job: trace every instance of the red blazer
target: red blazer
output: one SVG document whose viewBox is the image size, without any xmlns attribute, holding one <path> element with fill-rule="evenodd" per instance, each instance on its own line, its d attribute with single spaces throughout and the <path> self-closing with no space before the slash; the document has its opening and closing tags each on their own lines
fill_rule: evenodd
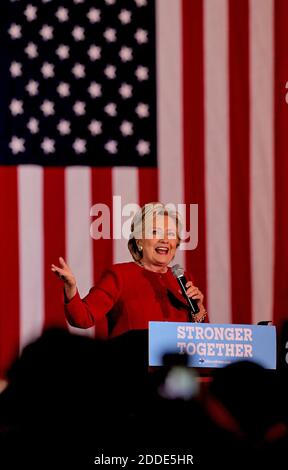
<svg viewBox="0 0 288 470">
<path fill-rule="evenodd" d="M 167 273 L 157 273 L 147 270 L 133 262 L 116 264 L 104 273 L 97 285 L 91 288 L 87 296 L 81 300 L 78 292 L 71 300 L 65 303 L 65 314 L 68 321 L 73 327 L 88 328 L 106 316 L 108 320 L 108 331 L 110 336 L 116 336 L 133 329 L 148 329 L 148 321 L 166 321 L 185 322 L 190 321 L 189 314 L 189 308 L 185 299 L 179 291 L 179 286 L 169 267 Z M 186 272 L 187 281 L 192 279 Z"/>
</svg>

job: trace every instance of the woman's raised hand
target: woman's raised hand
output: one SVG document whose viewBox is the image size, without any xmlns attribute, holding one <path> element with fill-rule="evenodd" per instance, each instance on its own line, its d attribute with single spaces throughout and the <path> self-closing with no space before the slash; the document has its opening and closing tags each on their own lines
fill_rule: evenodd
<svg viewBox="0 0 288 470">
<path fill-rule="evenodd" d="M 62 257 L 59 257 L 59 259 L 60 267 L 57 266 L 53 264 L 51 265 L 51 269 L 64 283 L 65 292 L 68 299 L 69 300 L 73 298 L 77 291 L 77 287 L 76 280 L 71 269 L 70 268 Z"/>
</svg>

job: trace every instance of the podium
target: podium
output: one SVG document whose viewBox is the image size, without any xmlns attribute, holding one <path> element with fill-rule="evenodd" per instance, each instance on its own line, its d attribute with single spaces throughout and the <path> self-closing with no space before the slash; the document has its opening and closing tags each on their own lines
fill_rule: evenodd
<svg viewBox="0 0 288 470">
<path fill-rule="evenodd" d="M 149 322 L 149 366 L 163 366 L 163 358 L 165 354 L 174 354 L 185 355 L 187 359 L 187 365 L 191 367 L 204 368 L 219 368 L 237 361 L 248 360 L 255 362 L 268 369 L 276 369 L 276 326 L 249 325 L 233 324 L 213 324 L 166 322 L 152 322 Z"/>
</svg>

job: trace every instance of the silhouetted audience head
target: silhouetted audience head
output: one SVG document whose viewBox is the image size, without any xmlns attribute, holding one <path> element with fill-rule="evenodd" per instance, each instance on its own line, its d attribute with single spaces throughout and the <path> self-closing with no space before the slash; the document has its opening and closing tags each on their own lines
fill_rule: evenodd
<svg viewBox="0 0 288 470">
<path fill-rule="evenodd" d="M 252 437 L 259 438 L 263 436 L 270 426 L 279 420 L 281 415 L 281 392 L 278 387 L 277 378 L 274 371 L 269 371 L 255 363 L 247 361 L 242 361 L 227 366 L 216 371 L 210 387 L 210 395 L 224 406 L 234 419 L 239 431 Z"/>
</svg>

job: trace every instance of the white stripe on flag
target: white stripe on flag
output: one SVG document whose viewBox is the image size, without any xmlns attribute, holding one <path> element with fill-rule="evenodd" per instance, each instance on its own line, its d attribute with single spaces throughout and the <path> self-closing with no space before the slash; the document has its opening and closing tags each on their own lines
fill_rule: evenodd
<svg viewBox="0 0 288 470">
<path fill-rule="evenodd" d="M 220 0 L 216 2 L 205 0 L 204 5 L 204 76 L 205 116 L 205 165 L 206 215 L 207 275 L 209 315 L 211 322 L 227 323 L 231 322 L 231 288 L 230 281 L 231 277 L 229 223 L 229 138 L 228 115 L 229 106 L 228 89 L 228 12 L 226 0 Z"/>
<path fill-rule="evenodd" d="M 251 104 L 250 108 L 251 134 L 251 161 L 250 165 L 251 185 L 250 203 L 252 283 L 253 300 L 252 307 L 252 322 L 256 323 L 261 320 L 273 320 L 273 278 L 274 256 L 274 157 L 273 149 L 274 135 L 274 107 L 273 102 L 274 78 L 274 59 L 273 0 L 251 0 L 250 5 L 250 84 Z"/>
<path fill-rule="evenodd" d="M 29 343 L 41 335 L 44 323 L 44 270 L 43 261 L 44 257 L 43 246 L 43 169 L 38 166 L 27 166 L 18 166 L 18 190 L 19 224 L 19 267 L 20 289 L 20 351 Z"/>
<path fill-rule="evenodd" d="M 122 231 L 122 224 L 129 219 L 128 213 L 122 215 L 122 210 L 126 204 L 134 204 L 134 212 L 139 202 L 138 175 L 138 168 L 114 167 L 112 170 L 112 192 L 114 200 L 113 201 L 113 263 L 119 263 L 131 261 L 131 257 L 127 245 L 128 239 L 124 238 Z M 129 236 L 130 230 L 130 223 L 124 225 L 127 227 L 127 236 Z"/>
<path fill-rule="evenodd" d="M 89 168 L 79 167 L 70 167 L 65 170 L 65 189 L 66 211 L 66 247 L 67 261 L 76 276 L 79 292 L 82 297 L 86 295 L 93 284 L 93 269 L 92 240 L 90 236 L 90 225 L 91 221 L 90 216 L 91 202 L 92 198 L 91 193 L 91 176 Z M 82 330 L 78 328 L 69 327 L 70 332 L 94 337 L 94 328 L 90 328 L 86 330 Z"/>
<path fill-rule="evenodd" d="M 182 96 L 182 44 L 181 40 L 182 36 L 181 23 L 181 3 L 174 0 L 156 0 L 156 36 L 157 52 L 156 51 L 157 62 L 157 142 L 159 190 L 159 200 L 164 203 L 182 204 L 184 202 L 183 149 L 183 135 L 182 131 L 183 127 Z M 178 263 L 185 267 L 185 252 L 179 250 L 173 263 Z"/>
</svg>

